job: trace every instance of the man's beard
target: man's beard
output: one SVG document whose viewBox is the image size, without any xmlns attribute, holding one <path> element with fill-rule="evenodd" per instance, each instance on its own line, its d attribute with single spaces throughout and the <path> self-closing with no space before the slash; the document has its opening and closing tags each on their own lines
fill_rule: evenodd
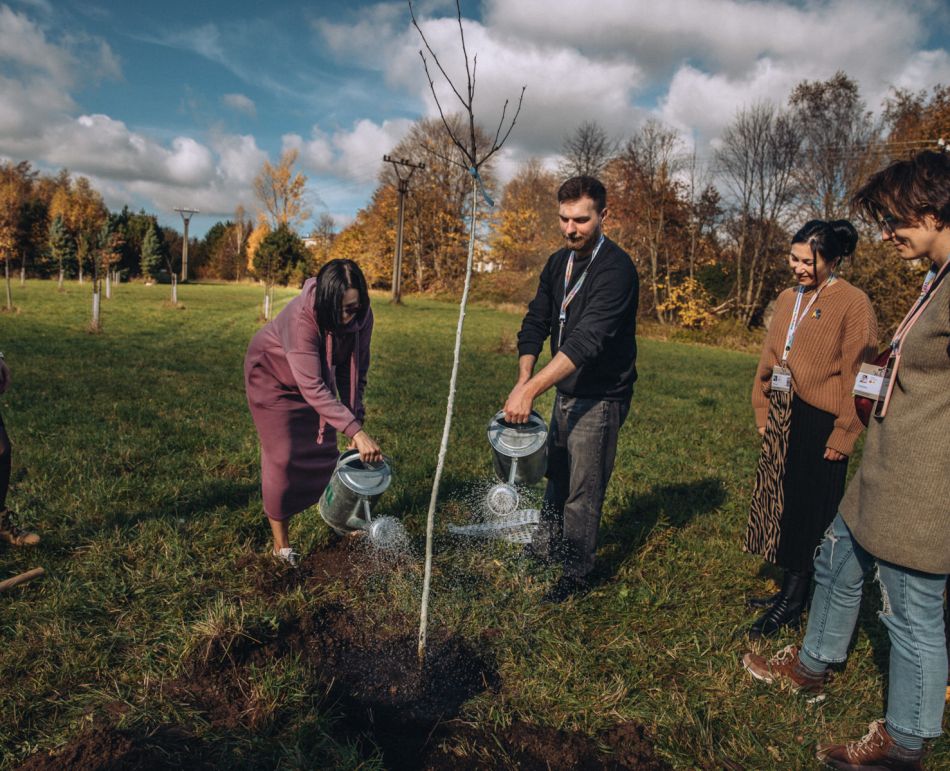
<svg viewBox="0 0 950 771">
<path fill-rule="evenodd" d="M 583 239 L 572 240 L 566 237 L 565 238 L 568 248 L 572 250 L 576 253 L 583 253 L 590 252 L 596 244 L 600 236 L 600 231 L 598 230 Z"/>
</svg>

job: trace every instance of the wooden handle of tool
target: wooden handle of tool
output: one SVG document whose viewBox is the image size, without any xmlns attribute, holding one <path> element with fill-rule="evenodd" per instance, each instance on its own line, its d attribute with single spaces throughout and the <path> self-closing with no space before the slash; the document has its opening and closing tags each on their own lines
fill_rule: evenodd
<svg viewBox="0 0 950 771">
<path fill-rule="evenodd" d="M 0 592 L 4 591 L 43 575 L 45 571 L 42 567 L 38 567 L 7 579 L 0 582 Z"/>
</svg>

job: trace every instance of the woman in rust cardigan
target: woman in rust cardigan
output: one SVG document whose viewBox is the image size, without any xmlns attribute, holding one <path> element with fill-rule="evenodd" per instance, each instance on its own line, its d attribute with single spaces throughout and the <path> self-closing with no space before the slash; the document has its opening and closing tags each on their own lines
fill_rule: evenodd
<svg viewBox="0 0 950 771">
<path fill-rule="evenodd" d="M 780 593 L 771 597 L 750 601 L 750 605 L 766 608 L 748 632 L 753 637 L 774 635 L 785 626 L 798 626 L 808 597 L 814 553 L 835 513 L 844 490 L 848 459 L 863 428 L 855 410 L 852 389 L 860 365 L 874 356 L 877 345 L 876 317 L 866 294 L 835 274 L 842 261 L 853 254 L 858 235 L 850 222 L 812 220 L 794 235 L 788 260 L 798 285 L 780 293 L 753 384 L 752 399 L 757 429 L 764 439 L 757 469 L 745 548 L 785 570 Z"/>
</svg>

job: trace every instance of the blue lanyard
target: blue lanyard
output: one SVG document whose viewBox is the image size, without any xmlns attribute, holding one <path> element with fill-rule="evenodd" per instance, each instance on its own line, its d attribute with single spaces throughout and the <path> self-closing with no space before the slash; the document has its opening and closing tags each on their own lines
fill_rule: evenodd
<svg viewBox="0 0 950 771">
<path fill-rule="evenodd" d="M 788 329 L 781 363 L 784 367 L 791 349 L 797 329 L 801 322 L 813 305 L 818 299 L 821 292 L 825 287 L 829 286 L 835 282 L 836 276 L 832 273 L 827 280 L 816 291 L 803 311 L 799 314 L 800 309 L 806 287 L 800 286 L 798 290 L 796 299 Z"/>
<path fill-rule="evenodd" d="M 571 251 L 565 271 L 564 286 L 564 295 L 561 303 L 559 315 L 559 326 L 558 347 L 560 348 L 567 317 L 567 309 L 581 288 L 592 265 L 605 239 L 602 233 L 592 253 L 590 261 L 573 288 L 568 293 L 568 288 L 573 271 L 575 252 Z"/>
</svg>

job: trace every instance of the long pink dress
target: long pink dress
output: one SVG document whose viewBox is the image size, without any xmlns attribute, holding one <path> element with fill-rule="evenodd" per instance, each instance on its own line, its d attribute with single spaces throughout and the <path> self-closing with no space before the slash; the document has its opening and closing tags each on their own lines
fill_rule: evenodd
<svg viewBox="0 0 950 771">
<path fill-rule="evenodd" d="M 316 278 L 306 280 L 300 294 L 254 336 L 247 351 L 244 370 L 247 399 L 260 440 L 263 505 L 268 518 L 283 520 L 315 504 L 328 483 L 339 456 L 336 432 L 340 431 L 351 438 L 361 429 L 364 412 L 362 399 L 370 360 L 370 343 L 373 325 L 372 310 L 368 309 L 361 320 L 353 320 L 340 335 L 320 334 L 315 311 Z M 345 401 L 337 400 L 337 390 Z"/>
</svg>

